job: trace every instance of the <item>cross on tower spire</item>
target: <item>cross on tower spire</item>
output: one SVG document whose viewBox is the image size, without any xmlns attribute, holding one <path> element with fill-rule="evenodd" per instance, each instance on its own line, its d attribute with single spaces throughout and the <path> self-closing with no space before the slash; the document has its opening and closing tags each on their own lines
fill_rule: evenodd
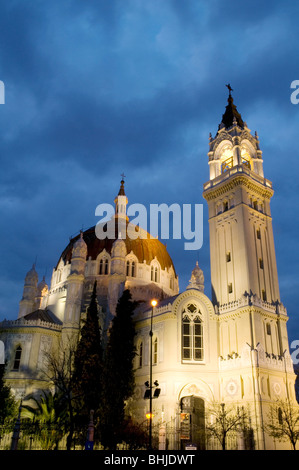
<svg viewBox="0 0 299 470">
<path fill-rule="evenodd" d="M 230 85 L 231 84 L 226 84 L 226 88 L 227 87 L 229 91 L 229 95 L 231 96 L 231 91 L 233 91 L 233 90 Z"/>
</svg>

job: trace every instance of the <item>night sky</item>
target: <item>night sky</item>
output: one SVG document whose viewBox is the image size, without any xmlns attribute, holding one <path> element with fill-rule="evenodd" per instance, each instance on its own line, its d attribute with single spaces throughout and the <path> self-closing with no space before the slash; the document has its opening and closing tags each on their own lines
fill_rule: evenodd
<svg viewBox="0 0 299 470">
<path fill-rule="evenodd" d="M 298 265 L 299 150 L 298 146 L 299 106 L 291 103 L 291 83 L 299 78 L 298 62 L 299 48 L 299 3 L 292 1 L 169 0 L 70 0 L 34 1 L 2 0 L 0 4 L 0 79 L 5 83 L 5 104 L 0 105 L 1 221 L 0 320 L 17 318 L 19 300 L 22 296 L 24 277 L 35 261 L 40 281 L 44 274 L 49 285 L 53 268 L 71 236 L 96 224 L 95 209 L 99 203 L 112 203 L 119 189 L 121 174 L 125 173 L 125 188 L 130 204 L 204 204 L 204 242 L 200 251 L 184 251 L 184 240 L 167 240 L 167 247 L 179 275 L 180 291 L 185 289 L 197 259 L 205 274 L 205 293 L 210 297 L 208 222 L 207 205 L 202 196 L 203 184 L 209 179 L 208 156 L 209 133 L 215 136 L 227 103 L 228 91 L 224 84 L 231 83 L 235 104 L 253 134 L 257 130 L 263 155 L 265 177 L 272 181 L 275 193 L 271 203 L 281 298 L 290 318 L 288 325 L 290 342 L 299 338 L 298 294 L 299 290 Z"/>
</svg>

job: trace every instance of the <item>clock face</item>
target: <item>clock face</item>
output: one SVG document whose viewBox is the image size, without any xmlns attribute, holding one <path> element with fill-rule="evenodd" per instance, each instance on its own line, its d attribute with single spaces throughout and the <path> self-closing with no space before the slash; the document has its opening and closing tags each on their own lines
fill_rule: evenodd
<svg viewBox="0 0 299 470">
<path fill-rule="evenodd" d="M 228 394 L 232 396 L 236 394 L 238 391 L 238 387 L 237 383 L 234 380 L 230 380 L 227 384 L 226 386 L 226 390 Z"/>
</svg>

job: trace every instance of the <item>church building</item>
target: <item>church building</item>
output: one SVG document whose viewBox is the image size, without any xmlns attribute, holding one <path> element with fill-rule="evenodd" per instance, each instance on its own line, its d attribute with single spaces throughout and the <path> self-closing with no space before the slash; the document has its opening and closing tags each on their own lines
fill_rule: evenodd
<svg viewBox="0 0 299 470">
<path fill-rule="evenodd" d="M 288 316 L 280 297 L 270 204 L 273 193 L 272 183 L 264 177 L 262 153 L 257 133 L 253 135 L 236 108 L 230 89 L 226 108 L 215 136 L 210 135 L 208 157 L 209 179 L 203 186 L 203 197 L 208 205 L 209 223 L 211 279 L 211 299 L 205 294 L 204 275 L 197 262 L 190 275 L 190 281 L 185 291 L 179 292 L 178 274 L 165 245 L 145 232 L 133 238 L 128 237 L 126 231 L 129 221 L 126 211 L 127 203 L 123 179 L 115 202 L 115 238 L 98 239 L 95 227 L 82 231 L 67 244 L 53 270 L 50 285 L 39 279 L 34 265 L 26 275 L 17 320 L 0 322 L 0 339 L 4 342 L 8 363 L 6 378 L 17 398 L 46 387 L 47 383 L 43 374 L 46 354 L 58 348 L 63 338 L 80 331 L 80 322 L 86 313 L 96 279 L 100 323 L 103 331 L 107 331 L 123 289 L 130 289 L 133 299 L 143 301 L 134 314 L 136 331 L 135 394 L 128 402 L 127 409 L 133 419 L 140 423 L 145 422 L 151 400 L 153 432 L 171 450 L 181 449 L 191 442 L 201 449 L 207 448 L 204 431 L 210 405 L 216 402 L 228 407 L 232 405 L 248 410 L 253 434 L 254 448 L 258 450 L 287 448 L 287 444 L 276 441 L 265 432 L 264 423 L 271 407 L 277 399 L 288 400 L 295 405 L 295 376 L 289 349 L 287 327 Z M 156 396 L 153 400 L 146 399 L 150 376 Z M 247 444 L 240 438 L 233 444 L 234 448 L 245 449 Z M 136 226 L 136 233 L 143 230 Z M 150 304 L 154 298 L 157 305 Z"/>
</svg>

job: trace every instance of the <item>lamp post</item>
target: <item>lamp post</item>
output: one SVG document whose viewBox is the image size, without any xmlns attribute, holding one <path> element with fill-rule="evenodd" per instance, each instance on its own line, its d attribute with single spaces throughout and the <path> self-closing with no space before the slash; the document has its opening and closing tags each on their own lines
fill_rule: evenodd
<svg viewBox="0 0 299 470">
<path fill-rule="evenodd" d="M 152 308 L 151 312 L 150 333 L 149 331 L 150 341 L 150 373 L 149 388 L 150 394 L 149 398 L 150 402 L 149 425 L 149 447 L 150 451 L 152 448 L 152 387 L 152 339 L 153 333 L 152 329 L 153 325 L 153 318 L 154 308 L 157 304 L 157 300 L 152 300 L 151 303 Z"/>
<path fill-rule="evenodd" d="M 256 422 L 257 423 L 256 399 L 255 397 L 256 393 L 256 387 L 259 399 L 260 410 L 261 430 L 263 442 L 263 449 L 266 450 L 265 437 L 264 427 L 263 420 L 263 413 L 262 398 L 260 389 L 259 376 L 259 352 L 257 348 L 261 344 L 258 342 L 255 348 L 251 344 L 247 343 L 251 350 L 251 359 L 252 371 L 253 381 L 254 399 Z M 254 368 L 252 356 L 254 350 L 255 351 L 257 360 L 256 361 L 256 365 Z M 257 437 L 258 435 L 258 425 L 257 427 Z M 254 372 L 255 369 L 255 374 Z"/>
</svg>

